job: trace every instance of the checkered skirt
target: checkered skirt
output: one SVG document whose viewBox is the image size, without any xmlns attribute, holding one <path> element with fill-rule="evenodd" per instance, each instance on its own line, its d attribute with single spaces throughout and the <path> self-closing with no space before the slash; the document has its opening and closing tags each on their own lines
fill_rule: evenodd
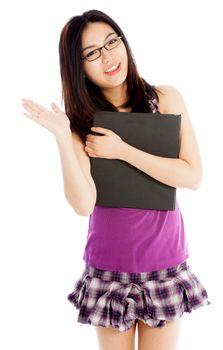
<svg viewBox="0 0 223 350">
<path fill-rule="evenodd" d="M 167 320 L 175 320 L 182 316 L 183 312 L 189 312 L 202 306 L 212 304 L 208 299 L 207 291 L 197 277 L 191 270 L 186 260 L 182 263 L 170 268 L 150 272 L 132 273 L 102 270 L 94 267 L 85 265 L 84 271 L 76 282 L 72 293 L 68 294 L 67 298 L 79 311 L 77 322 L 94 325 L 95 326 L 112 327 L 121 331 L 127 331 L 138 318 L 151 327 L 163 327 Z"/>
</svg>

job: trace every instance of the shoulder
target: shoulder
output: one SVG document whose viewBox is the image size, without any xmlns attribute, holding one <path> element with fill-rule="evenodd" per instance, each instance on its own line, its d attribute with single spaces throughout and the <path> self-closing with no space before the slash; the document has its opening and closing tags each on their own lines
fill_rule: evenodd
<svg viewBox="0 0 223 350">
<path fill-rule="evenodd" d="M 181 134 L 184 133 L 190 129 L 192 129 L 192 126 L 188 110 L 182 95 L 176 87 L 168 85 L 161 85 L 156 87 L 159 90 L 158 95 L 160 100 L 159 103 L 159 108 L 161 113 L 181 115 Z"/>
<path fill-rule="evenodd" d="M 155 87 L 159 90 L 157 92 L 159 99 L 159 109 L 161 113 L 167 113 L 178 114 L 182 113 L 182 109 L 185 109 L 185 104 L 182 96 L 180 92 L 176 87 L 169 85 L 160 85 Z"/>
</svg>

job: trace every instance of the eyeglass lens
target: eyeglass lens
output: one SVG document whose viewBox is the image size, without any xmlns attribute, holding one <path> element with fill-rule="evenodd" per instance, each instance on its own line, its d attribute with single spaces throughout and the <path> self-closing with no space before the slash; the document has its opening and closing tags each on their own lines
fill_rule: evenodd
<svg viewBox="0 0 223 350">
<path fill-rule="evenodd" d="M 88 61 L 91 61 L 96 59 L 100 57 L 101 53 L 101 50 L 99 49 L 95 49 L 97 50 L 94 50 L 90 52 L 85 56 Z M 119 38 L 114 38 L 110 40 L 105 44 L 105 48 L 108 50 L 111 50 L 117 46 L 120 42 L 121 39 Z"/>
</svg>

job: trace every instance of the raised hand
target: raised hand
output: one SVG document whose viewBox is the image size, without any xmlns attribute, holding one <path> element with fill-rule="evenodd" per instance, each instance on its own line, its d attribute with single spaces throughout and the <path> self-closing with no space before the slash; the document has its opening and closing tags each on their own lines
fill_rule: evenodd
<svg viewBox="0 0 223 350">
<path fill-rule="evenodd" d="M 29 99 L 22 99 L 23 103 L 22 107 L 23 106 L 29 114 L 25 113 L 23 113 L 24 115 L 33 120 L 47 129 L 51 132 L 57 137 L 65 133 L 70 132 L 70 121 L 66 114 L 54 103 L 51 103 L 51 107 L 53 111 L 53 112 L 48 110 L 39 104 Z"/>
</svg>

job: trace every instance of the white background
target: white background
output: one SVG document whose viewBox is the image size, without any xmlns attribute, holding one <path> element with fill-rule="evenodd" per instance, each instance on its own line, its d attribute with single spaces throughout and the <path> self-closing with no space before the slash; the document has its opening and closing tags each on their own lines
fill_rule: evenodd
<svg viewBox="0 0 223 350">
<path fill-rule="evenodd" d="M 140 73 L 149 83 L 157 85 L 174 85 L 181 93 L 187 106 L 199 144 L 203 162 L 203 183 L 197 191 L 182 188 L 177 190 L 178 201 L 184 219 L 186 235 L 190 250 L 189 265 L 207 290 L 212 305 L 184 314 L 179 343 L 180 350 L 222 348 L 221 318 L 223 309 L 222 258 L 222 199 L 223 195 L 222 184 L 222 89 L 222 18 L 221 1 L 152 1 L 128 2 L 82 1 L 79 7 L 75 1 L 9 1 L 1 4 L 0 32 L 1 38 L 1 126 L 0 130 L 1 174 L 1 223 L 0 264 L 1 268 L 0 309 L 1 334 L 0 345 L 2 349 L 39 349 L 98 349 L 95 327 L 75 322 L 78 311 L 68 302 L 67 297 L 84 267 L 83 254 L 86 242 L 89 217 L 78 216 L 66 201 L 63 191 L 61 164 L 54 136 L 47 130 L 23 115 L 21 98 L 29 98 L 49 108 L 52 101 L 61 106 L 61 86 L 59 70 L 58 44 L 60 32 L 68 19 L 91 9 L 103 10 L 120 25 L 129 41 Z"/>
</svg>

